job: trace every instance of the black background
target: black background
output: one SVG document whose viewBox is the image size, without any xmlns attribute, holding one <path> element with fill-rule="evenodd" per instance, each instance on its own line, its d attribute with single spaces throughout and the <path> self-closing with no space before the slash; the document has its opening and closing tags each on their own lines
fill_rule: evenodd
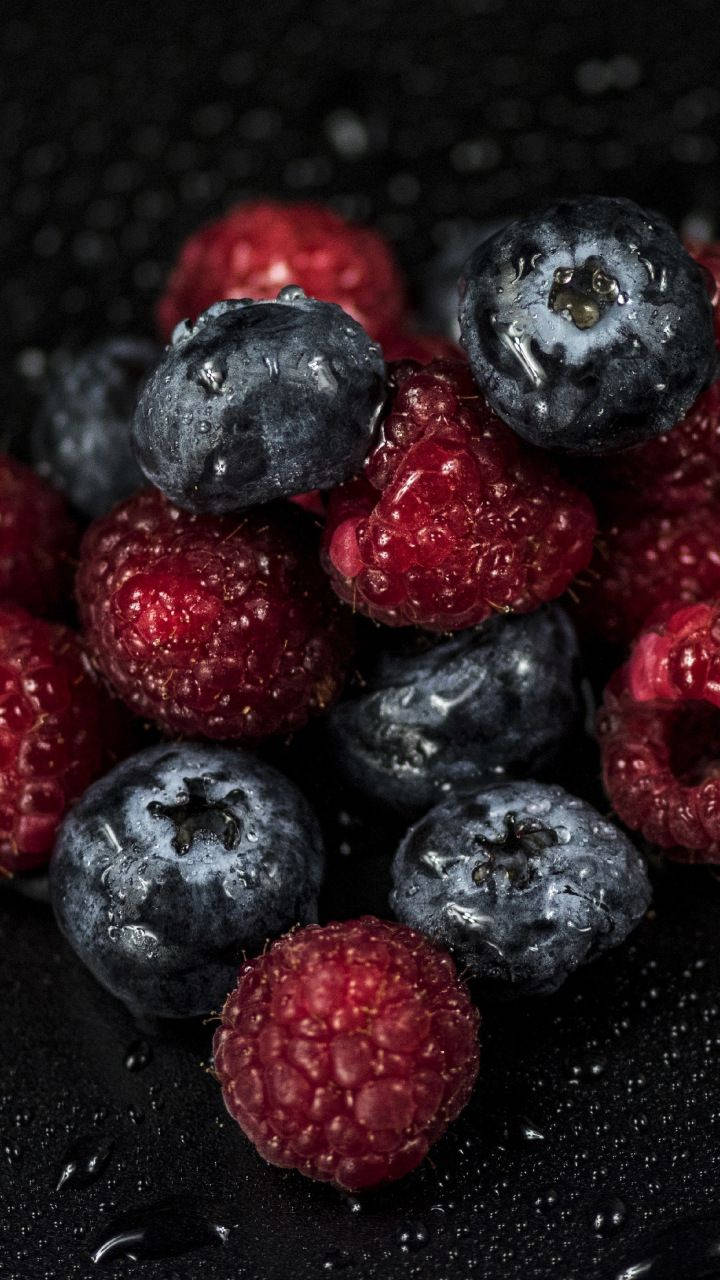
<svg viewBox="0 0 720 1280">
<path fill-rule="evenodd" d="M 720 23 L 715 0 L 668 4 L 583 0 L 446 0 L 441 5 L 370 0 L 251 4 L 5 4 L 0 32 L 0 279 L 2 432 L 22 450 L 32 382 L 49 347 L 118 331 L 150 331 L 153 302 L 184 235 L 236 199 L 260 193 L 332 200 L 342 211 L 377 224 L 394 241 L 426 314 L 438 310 L 427 282 L 438 279 L 438 253 L 467 219 L 486 223 L 565 192 L 620 193 L 661 208 L 689 232 L 720 231 Z M 60 941 L 46 906 L 6 891 L 0 901 L 0 1272 L 12 1280 L 97 1276 L 90 1249 L 115 1215 L 174 1195 L 228 1227 L 228 1242 L 162 1261 L 110 1261 L 106 1273 L 168 1280 L 416 1276 L 582 1280 L 585 1276 L 672 1279 L 720 1275 L 720 960 L 717 947 L 720 889 L 707 871 L 656 870 L 656 909 L 628 947 L 577 977 L 558 997 L 486 1012 L 482 1074 L 472 1107 L 421 1170 L 396 1188 L 354 1201 L 262 1165 L 222 1109 L 217 1087 L 208 1073 L 209 1028 L 146 1028 L 152 1060 L 136 1073 L 124 1066 L 128 1047 L 141 1034 L 124 1011 L 98 988 Z M 384 903 L 386 865 L 396 834 L 379 823 L 337 822 L 339 799 L 327 821 L 334 869 L 327 910 L 349 914 Z M 69 1142 L 115 1143 L 107 1165 L 92 1186 L 55 1189 Z"/>
</svg>

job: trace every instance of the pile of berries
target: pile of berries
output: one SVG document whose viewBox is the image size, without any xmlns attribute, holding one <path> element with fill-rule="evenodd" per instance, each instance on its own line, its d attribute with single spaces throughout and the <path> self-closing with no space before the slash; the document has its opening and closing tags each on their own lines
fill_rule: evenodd
<svg viewBox="0 0 720 1280">
<path fill-rule="evenodd" d="M 163 351 L 143 339 L 114 339 L 53 357 L 30 443 L 35 472 L 9 457 L 0 461 L 0 873 L 11 879 L 49 865 L 50 896 L 60 930 L 99 982 L 141 1016 L 192 1017 L 223 1008 L 214 1043 L 215 1070 L 229 1111 L 266 1160 L 355 1191 L 408 1174 L 461 1111 L 477 1079 L 479 1016 L 473 1000 L 552 992 L 576 969 L 626 938 L 651 900 L 645 864 L 627 833 L 563 786 L 589 739 L 584 661 L 602 645 L 632 646 L 607 688 L 597 727 L 606 793 L 623 824 L 679 861 L 720 862 L 720 252 L 711 246 L 683 247 L 666 221 L 622 199 L 592 198 L 564 202 L 499 229 L 472 252 L 459 285 L 462 344 L 416 331 L 401 270 L 384 240 L 321 207 L 258 202 L 239 206 L 186 242 L 156 312 Z M 403 814 L 408 828 L 393 856 L 388 917 L 319 922 L 325 871 L 336 855 L 298 785 L 255 750 L 267 742 L 280 762 L 312 757 L 325 790 L 349 785 L 359 802 Z"/>
</svg>

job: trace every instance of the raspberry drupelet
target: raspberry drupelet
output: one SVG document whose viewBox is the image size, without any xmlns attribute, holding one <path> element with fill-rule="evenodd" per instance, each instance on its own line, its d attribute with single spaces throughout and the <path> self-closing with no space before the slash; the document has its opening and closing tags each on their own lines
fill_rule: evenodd
<svg viewBox="0 0 720 1280">
<path fill-rule="evenodd" d="M 578 605 L 575 611 L 577 619 L 584 627 L 612 643 L 626 644 L 635 637 L 647 621 L 670 606 L 696 602 L 720 593 L 720 504 L 713 502 L 669 514 L 662 511 L 637 512 L 630 506 L 620 508 L 606 526 L 600 528 L 596 550 L 588 572 L 577 584 Z"/>
<path fill-rule="evenodd" d="M 241 969 L 236 989 L 228 997 L 214 1041 L 214 1063 L 228 1110 L 265 1159 L 347 1190 L 359 1190 L 402 1177 L 416 1167 L 468 1101 L 478 1070 L 477 1030 L 479 1018 L 449 956 L 412 928 L 368 917 L 357 920 L 307 928 L 287 935 Z"/>
<path fill-rule="evenodd" d="M 65 499 L 29 469 L 10 457 L 0 454 L 0 597 L 14 601 L 38 614 L 52 613 L 66 598 L 70 591 L 79 532 L 69 514 Z"/>
<path fill-rule="evenodd" d="M 339 304 L 376 339 L 403 326 L 407 313 L 406 282 L 387 242 L 374 230 L 352 224 L 330 209 L 311 203 L 285 204 L 268 200 L 240 204 L 191 236 L 184 244 L 156 312 L 160 334 L 167 340 L 180 320 L 196 318 L 216 301 L 231 298 L 273 299 L 284 286 L 299 285 L 309 297 Z"/>
<path fill-rule="evenodd" d="M 351 651 L 352 622 L 335 600 L 318 563 L 314 521 L 289 503 L 236 516 L 200 516 L 178 510 L 157 491 L 147 490 L 131 498 L 89 529 L 83 542 L 77 582 L 78 601 L 92 660 L 131 709 L 172 733 L 222 739 L 252 740 L 297 729 L 314 713 L 323 710 L 340 691 Z"/>
<path fill-rule="evenodd" d="M 7 604 L 0 606 L 0 875 L 30 870 L 49 861 L 57 828 L 66 810 L 130 743 L 124 710 L 114 704 L 95 678 L 77 636 L 66 627 L 37 619 L 18 606 Z"/>
<path fill-rule="evenodd" d="M 545 456 L 523 444 L 489 409 L 475 387 L 468 367 L 462 363 L 436 362 L 424 367 L 401 363 L 392 370 L 393 400 L 378 443 L 367 460 L 364 474 L 342 486 L 331 495 L 323 547 L 324 562 L 338 595 L 372 619 L 394 626 L 410 624 L 437 631 L 452 631 L 479 623 L 495 611 L 528 612 L 563 593 L 577 573 L 588 565 L 596 523 L 590 499 L 563 480 Z"/>
</svg>

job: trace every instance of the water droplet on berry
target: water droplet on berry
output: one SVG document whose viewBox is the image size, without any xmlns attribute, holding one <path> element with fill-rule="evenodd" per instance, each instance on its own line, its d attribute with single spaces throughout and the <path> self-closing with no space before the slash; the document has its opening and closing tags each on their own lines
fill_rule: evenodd
<svg viewBox="0 0 720 1280">
<path fill-rule="evenodd" d="M 287 285 L 278 292 L 277 299 L 279 302 L 291 304 L 297 301 L 305 299 L 306 295 L 303 289 L 297 285 Z"/>
</svg>

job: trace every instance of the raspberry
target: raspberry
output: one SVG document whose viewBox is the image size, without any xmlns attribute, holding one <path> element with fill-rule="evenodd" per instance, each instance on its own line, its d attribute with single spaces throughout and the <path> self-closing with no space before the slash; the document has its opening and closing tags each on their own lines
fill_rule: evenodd
<svg viewBox="0 0 720 1280">
<path fill-rule="evenodd" d="M 616 455 L 594 461 L 592 470 L 586 469 L 583 477 L 591 492 L 636 509 L 657 509 L 666 512 L 683 512 L 694 506 L 720 496 L 720 382 L 716 382 L 702 394 L 682 420 L 671 430 L 641 445 Z"/>
<path fill-rule="evenodd" d="M 215 1067 L 228 1109 L 265 1160 L 349 1190 L 357 1190 L 402 1177 L 416 1167 L 468 1101 L 478 1070 L 477 1030 L 479 1018 L 449 956 L 413 929 L 368 917 L 358 920 L 306 928 L 286 936 L 241 969 L 236 989 L 228 997 L 214 1041 Z"/>
<path fill-rule="evenodd" d="M 29 870 L 48 862 L 58 825 L 68 807 L 111 762 L 122 745 L 125 726 L 123 716 L 94 678 L 78 638 L 68 628 L 36 619 L 16 605 L 0 605 L 0 874 Z"/>
<path fill-rule="evenodd" d="M 579 585 L 577 615 L 584 624 L 608 641 L 622 643 L 631 641 L 647 620 L 670 606 L 696 602 L 720 593 L 720 544 L 718 540 L 719 506 L 713 503 L 670 515 L 659 512 L 648 512 L 638 515 L 631 510 L 622 510 L 601 533 L 587 578 Z"/>
<path fill-rule="evenodd" d="M 229 298 L 272 299 L 284 285 L 298 284 L 310 297 L 339 304 L 375 338 L 402 325 L 407 312 L 406 285 L 388 244 L 374 231 L 348 223 L 333 210 L 309 203 L 290 205 L 260 200 L 236 206 L 219 219 L 199 230 L 185 242 L 157 310 L 157 323 L 162 336 L 168 339 L 177 323 L 186 318 L 194 319 L 216 301 Z"/>
<path fill-rule="evenodd" d="M 712 683 L 718 667 L 718 642 L 711 634 L 718 624 L 718 606 L 702 606 L 701 610 L 690 609 L 674 614 L 664 629 L 643 635 L 630 663 L 613 677 L 606 691 L 598 726 L 605 788 L 615 810 L 625 824 L 665 851 L 672 860 L 688 862 L 720 862 L 720 719 Z M 686 674 L 679 668 L 684 657 L 688 664 Z M 645 700 L 658 693 L 658 701 Z"/>
<path fill-rule="evenodd" d="M 68 512 L 64 498 L 26 467 L 7 456 L 0 455 L 0 596 L 15 601 L 38 614 L 50 613 L 69 594 L 79 533 Z"/>
<path fill-rule="evenodd" d="M 370 455 L 364 475 L 335 490 L 330 500 L 324 543 L 324 562 L 339 595 L 371 618 L 395 626 L 414 624 L 433 630 L 455 630 L 477 624 L 496 610 L 526 612 L 561 594 L 590 559 L 595 523 L 592 506 L 585 496 L 563 481 L 546 457 L 527 447 L 498 419 L 479 396 L 468 368 L 463 363 L 437 362 L 422 369 L 404 363 L 394 367 L 394 399 L 379 442 Z"/>
<path fill-rule="evenodd" d="M 436 360 L 465 360 L 464 352 L 451 340 L 440 334 L 419 333 L 408 330 L 401 330 L 394 333 L 384 335 L 382 345 L 386 362 L 394 362 L 402 360 L 412 360 L 424 366 Z"/>
<path fill-rule="evenodd" d="M 687 245 L 688 252 L 706 271 L 713 312 L 714 327 L 716 339 L 716 343 L 720 348 L 720 243 L 716 242 L 705 243 L 693 242 Z"/>
<path fill-rule="evenodd" d="M 138 493 L 89 529 L 82 544 L 77 586 L 79 604 L 93 661 L 129 706 L 171 732 L 215 738 L 255 739 L 299 728 L 313 713 L 323 710 L 340 690 L 351 648 L 351 622 L 336 605 L 317 561 L 313 522 L 290 504 L 227 517 L 199 516 L 179 510 L 154 490 Z"/>
</svg>

